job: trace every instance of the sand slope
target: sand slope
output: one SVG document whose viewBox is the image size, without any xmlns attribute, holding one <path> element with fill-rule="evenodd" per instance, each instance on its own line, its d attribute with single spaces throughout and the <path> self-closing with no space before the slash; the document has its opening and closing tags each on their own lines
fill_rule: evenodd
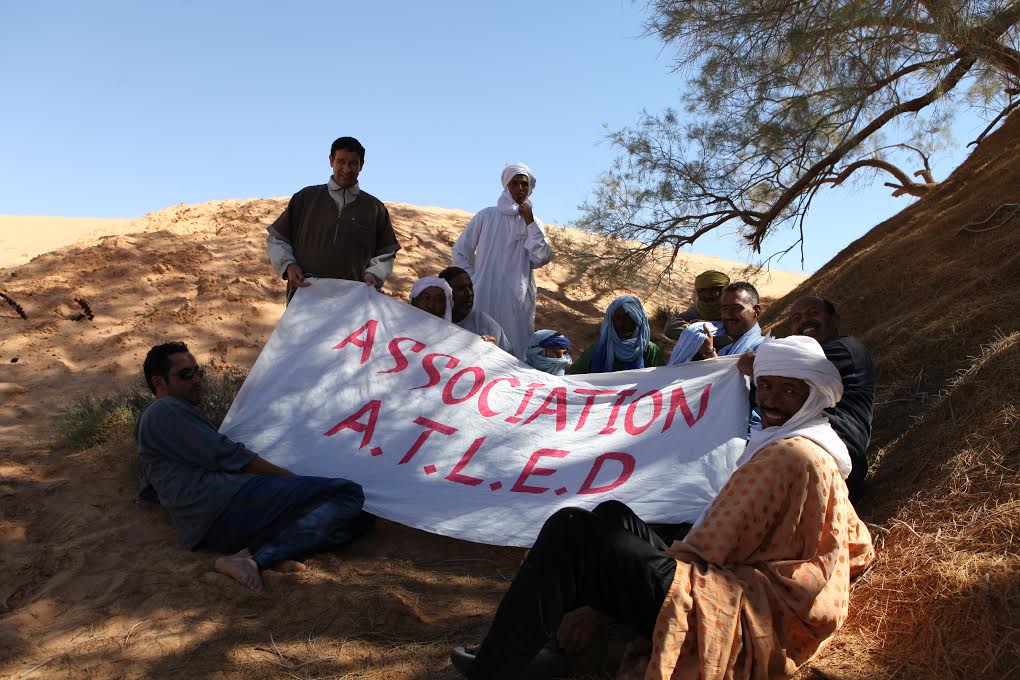
<svg viewBox="0 0 1020 680">
<path fill-rule="evenodd" d="M 832 678 L 1020 678 L 1020 480 L 1020 317 L 1011 309 L 1012 286 L 1020 271 L 1020 118 L 1013 114 L 933 194 L 871 230 L 771 308 L 765 321 L 781 321 L 795 297 L 810 290 L 828 296 L 843 307 L 843 330 L 857 335 L 869 346 L 878 370 L 878 392 L 870 457 L 873 461 L 869 490 L 860 504 L 862 518 L 880 527 L 872 531 L 880 547 L 876 568 L 853 586 L 850 620 L 832 648 L 814 667 Z"/>
<path fill-rule="evenodd" d="M 0 272 L 0 284 L 30 315 L 27 323 L 0 305 L 0 623 L 0 676 L 39 677 L 455 678 L 444 655 L 451 645 L 480 637 L 522 553 L 449 540 L 386 523 L 350 549 L 312 559 L 310 573 L 274 580 L 269 598 L 257 598 L 209 570 L 210 556 L 182 551 L 160 510 L 134 503 L 129 448 L 72 452 L 55 443 L 50 430 L 54 415 L 74 391 L 105 392 L 134 380 L 146 347 L 165 338 L 182 337 L 207 361 L 248 367 L 282 311 L 282 285 L 265 262 L 261 228 L 284 207 L 280 199 L 260 199 L 177 206 L 140 218 L 127 233 L 41 255 L 28 263 Z M 770 293 L 780 297 L 766 317 L 782 335 L 784 315 L 795 296 L 808 291 L 831 296 L 842 310 L 844 330 L 861 336 L 876 358 L 879 381 L 869 494 L 859 506 L 880 548 L 876 566 L 852 586 L 850 619 L 825 653 L 800 674 L 813 680 L 862 678 L 1017 678 L 1020 663 L 1020 409 L 1020 318 L 1011 309 L 1008 283 L 1020 273 L 1020 209 L 1020 130 L 1020 114 L 1013 114 L 933 195 L 871 230 L 804 283 L 783 278 Z M 594 336 L 593 322 L 615 291 L 592 290 L 582 276 L 597 243 L 571 230 L 550 229 L 558 262 L 539 272 L 539 325 L 556 325 L 582 344 Z M 389 293 L 402 298 L 415 277 L 438 270 L 467 213 L 390 204 L 404 249 Z M 649 309 L 685 298 L 689 277 L 655 290 L 634 289 Z M 74 297 L 86 297 L 97 315 L 92 323 L 70 320 L 82 312 Z"/>
</svg>

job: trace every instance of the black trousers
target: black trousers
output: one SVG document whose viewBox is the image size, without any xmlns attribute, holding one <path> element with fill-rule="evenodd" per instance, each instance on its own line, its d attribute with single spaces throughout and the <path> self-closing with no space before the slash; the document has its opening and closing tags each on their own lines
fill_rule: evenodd
<svg viewBox="0 0 1020 680">
<path fill-rule="evenodd" d="M 608 501 L 592 512 L 575 508 L 563 508 L 548 519 L 498 608 L 494 620 L 468 675 L 474 679 L 494 680 L 515 678 L 557 630 L 565 613 L 586 605 L 608 615 L 650 638 L 658 615 L 674 576 L 676 562 L 662 552 L 667 544 L 623 503 Z"/>
</svg>

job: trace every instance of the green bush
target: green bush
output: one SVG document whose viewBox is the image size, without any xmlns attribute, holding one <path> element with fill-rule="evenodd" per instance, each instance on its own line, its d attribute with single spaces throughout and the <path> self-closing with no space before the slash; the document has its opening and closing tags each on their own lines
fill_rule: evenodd
<svg viewBox="0 0 1020 680">
<path fill-rule="evenodd" d="M 144 394 L 137 389 L 133 389 L 110 396 L 77 395 L 62 413 L 58 421 L 58 431 L 65 441 L 74 448 L 79 449 L 91 448 L 121 435 L 131 436 L 137 417 L 151 400 L 151 396 Z"/>
<path fill-rule="evenodd" d="M 136 422 L 142 411 L 154 399 L 145 386 L 136 386 L 108 396 L 79 395 L 73 398 L 58 418 L 58 433 L 67 444 L 73 448 L 82 450 L 120 439 L 133 440 Z M 218 429 L 246 376 L 246 372 L 233 368 L 209 370 L 206 377 L 204 397 L 199 409 Z"/>
</svg>

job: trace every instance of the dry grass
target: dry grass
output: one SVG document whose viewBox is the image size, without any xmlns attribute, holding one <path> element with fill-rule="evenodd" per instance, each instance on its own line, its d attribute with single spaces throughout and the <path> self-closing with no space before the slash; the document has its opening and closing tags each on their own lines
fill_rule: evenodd
<svg viewBox="0 0 1020 680">
<path fill-rule="evenodd" d="M 853 587 L 853 613 L 842 635 L 842 649 L 868 650 L 873 668 L 864 677 L 927 679 L 1020 678 L 1020 407 L 1020 331 L 994 341 L 959 374 L 910 429 L 881 452 L 883 462 L 889 462 L 904 491 L 920 486 L 911 496 L 875 505 L 874 513 L 885 518 L 872 530 L 879 548 L 879 563 Z M 847 665 L 846 655 L 837 654 L 831 660 L 824 657 L 816 664 L 819 669 Z"/>
<path fill-rule="evenodd" d="M 850 619 L 828 650 L 802 673 L 803 678 L 905 678 L 925 680 L 952 678 L 1020 678 L 1020 422 L 1020 317 L 1009 308 L 1009 289 L 998 284 L 1015 282 L 1020 266 L 1020 215 L 996 207 L 1020 202 L 1020 116 L 1013 115 L 933 192 L 856 241 L 769 310 L 763 323 L 784 336 L 789 307 L 800 294 L 817 293 L 835 301 L 842 315 L 841 331 L 859 337 L 871 351 L 879 374 L 868 486 L 857 505 L 860 516 L 869 522 L 879 550 L 876 565 L 854 585 Z M 961 229 L 995 214 L 994 229 Z"/>
</svg>

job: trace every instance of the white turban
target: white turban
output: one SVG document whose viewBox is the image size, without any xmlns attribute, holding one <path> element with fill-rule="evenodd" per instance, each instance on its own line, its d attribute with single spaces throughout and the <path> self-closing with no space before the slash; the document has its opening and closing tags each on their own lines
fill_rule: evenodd
<svg viewBox="0 0 1020 680">
<path fill-rule="evenodd" d="M 522 174 L 527 176 L 529 180 L 528 197 L 533 192 L 537 182 L 535 177 L 528 166 L 522 163 L 514 163 L 504 166 L 501 177 L 501 182 L 504 189 L 497 201 L 497 207 L 499 212 L 512 218 L 519 215 L 519 207 L 506 188 L 514 176 Z M 516 234 L 522 241 L 527 235 L 526 225 L 519 225 Z M 524 203 L 531 207 L 532 205 L 530 198 L 526 198 Z"/>
<path fill-rule="evenodd" d="M 792 336 L 780 339 L 767 339 L 757 348 L 753 367 L 754 377 L 771 376 L 800 379 L 810 386 L 809 396 L 799 411 L 783 424 L 752 432 L 747 448 L 739 460 L 738 465 L 750 459 L 753 454 L 773 441 L 800 436 L 813 440 L 831 455 L 844 479 L 850 474 L 851 462 L 846 445 L 829 425 L 824 409 L 833 407 L 843 396 L 842 380 L 836 368 L 827 358 L 817 341 L 807 336 Z"/>
<path fill-rule="evenodd" d="M 513 163 L 505 165 L 501 175 L 501 183 L 504 189 L 506 188 L 512 178 L 517 175 L 522 174 L 527 176 L 529 180 L 529 195 L 534 191 L 537 181 L 529 166 L 523 163 Z"/>
<path fill-rule="evenodd" d="M 426 289 L 432 287 L 437 287 L 444 291 L 446 301 L 446 305 L 443 319 L 452 323 L 452 309 L 453 305 L 452 294 L 452 289 L 447 281 L 441 278 L 434 276 L 427 276 L 421 278 L 413 284 L 409 298 L 412 302 L 417 297 Z"/>
</svg>

